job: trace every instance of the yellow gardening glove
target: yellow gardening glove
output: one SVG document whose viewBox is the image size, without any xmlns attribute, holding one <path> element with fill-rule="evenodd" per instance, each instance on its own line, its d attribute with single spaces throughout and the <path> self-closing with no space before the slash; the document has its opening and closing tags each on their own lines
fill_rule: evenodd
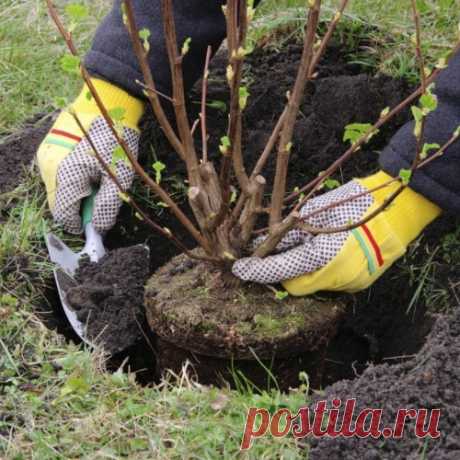
<svg viewBox="0 0 460 460">
<path fill-rule="evenodd" d="M 80 203 L 82 199 L 92 193 L 92 185 L 99 186 L 99 191 L 96 196 L 92 224 L 102 234 L 114 225 L 122 201 L 119 196 L 118 189 L 92 153 L 91 147 L 72 116 L 68 111 L 63 111 L 59 116 L 38 150 L 37 159 L 40 172 L 46 187 L 49 205 L 55 221 L 63 225 L 66 231 L 76 234 L 81 233 Z M 139 134 L 138 123 L 144 111 L 144 104 L 121 89 L 107 82 L 97 79 L 91 80 L 107 110 L 118 108 L 124 109 L 123 121 L 123 137 L 135 156 L 138 152 Z M 111 165 L 113 151 L 118 145 L 106 122 L 102 116 L 93 98 L 88 98 L 89 91 L 85 84 L 81 93 L 70 108 L 75 112 L 95 145 L 97 150 L 107 164 Z M 131 168 L 122 160 L 116 160 L 116 174 L 122 186 L 126 189 L 130 187 L 134 174 Z"/>
<path fill-rule="evenodd" d="M 300 296 L 322 291 L 356 292 L 367 288 L 375 281 L 400 257 L 405 253 L 407 247 L 422 231 L 431 222 L 440 215 L 441 209 L 413 190 L 406 188 L 387 209 L 365 224 L 354 230 L 331 234 L 312 235 L 300 230 L 290 231 L 278 246 L 278 254 L 261 259 L 256 257 L 241 259 L 234 264 L 233 273 L 244 280 L 267 284 L 281 282 L 291 295 Z M 358 222 L 378 208 L 391 193 L 399 187 L 399 182 L 371 194 L 366 194 L 358 198 L 310 217 L 305 223 L 316 228 L 335 228 Z M 333 203 L 375 188 L 391 179 L 385 172 L 379 172 L 367 178 L 354 180 L 341 187 L 309 201 L 301 210 L 301 215 L 306 216 Z"/>
</svg>

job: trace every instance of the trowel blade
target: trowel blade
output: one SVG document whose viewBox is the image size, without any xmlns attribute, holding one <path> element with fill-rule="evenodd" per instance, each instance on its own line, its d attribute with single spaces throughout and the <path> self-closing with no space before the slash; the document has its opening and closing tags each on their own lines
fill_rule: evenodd
<svg viewBox="0 0 460 460">
<path fill-rule="evenodd" d="M 50 233 L 45 236 L 46 243 L 51 261 L 56 264 L 70 276 L 74 276 L 76 271 L 78 267 L 79 262 L 80 254 L 74 252 L 63 243 L 61 239 L 55 235 Z"/>
<path fill-rule="evenodd" d="M 69 290 L 79 285 L 78 284 L 73 277 L 60 268 L 56 268 L 54 271 L 54 275 L 59 295 L 63 309 L 72 327 L 80 338 L 89 345 L 93 345 L 87 340 L 85 332 L 86 325 L 79 320 L 74 310 L 69 305 L 67 299 L 67 294 Z"/>
</svg>

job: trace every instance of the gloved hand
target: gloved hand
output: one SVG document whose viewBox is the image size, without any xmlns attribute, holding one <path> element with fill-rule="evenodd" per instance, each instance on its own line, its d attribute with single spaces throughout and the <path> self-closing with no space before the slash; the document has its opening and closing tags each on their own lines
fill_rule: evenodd
<svg viewBox="0 0 460 460">
<path fill-rule="evenodd" d="M 393 262 L 405 253 L 407 247 L 421 232 L 425 227 L 441 213 L 440 208 L 409 188 L 406 188 L 389 207 L 367 223 L 353 230 L 339 233 L 312 235 L 300 230 L 294 230 L 288 233 L 278 246 L 278 253 L 263 259 L 255 257 L 238 260 L 233 267 L 233 274 L 244 280 L 267 284 L 280 282 L 291 295 L 301 296 L 324 290 L 331 291 L 356 292 L 367 288 L 389 268 Z M 395 183 L 390 186 L 320 213 L 309 218 L 306 223 L 315 228 L 336 228 L 359 222 L 381 205 L 384 201 L 400 184 Z M 332 191 L 311 200 L 302 208 L 301 215 L 305 216 L 332 203 L 374 188 L 388 181 L 391 177 L 382 171 L 365 179 L 354 180 Z"/>
<path fill-rule="evenodd" d="M 46 187 L 49 205 L 56 222 L 62 224 L 67 232 L 77 234 L 81 233 L 80 201 L 91 194 L 92 185 L 99 185 L 99 191 L 96 196 L 92 223 L 98 232 L 103 233 L 114 225 L 122 201 L 119 196 L 117 187 L 106 173 L 92 152 L 90 145 L 83 135 L 76 122 L 69 112 L 63 111 L 59 116 L 38 150 L 37 155 L 38 165 Z M 138 153 L 139 131 L 138 124 L 144 110 L 144 104 L 121 89 L 101 80 L 93 79 L 93 83 L 104 104 L 109 111 L 116 108 L 121 108 L 125 110 L 123 121 L 123 137 L 134 155 Z M 111 166 L 113 150 L 119 145 L 99 110 L 93 98 L 88 99 L 89 89 L 85 86 L 80 95 L 71 106 L 95 145 L 97 150 L 107 164 Z M 116 174 L 122 186 L 126 189 L 130 187 L 135 172 L 122 160 L 117 160 L 116 165 Z"/>
</svg>

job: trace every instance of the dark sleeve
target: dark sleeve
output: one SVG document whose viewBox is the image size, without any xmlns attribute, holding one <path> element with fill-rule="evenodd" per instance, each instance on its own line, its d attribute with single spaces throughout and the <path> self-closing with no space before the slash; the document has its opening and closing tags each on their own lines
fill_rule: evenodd
<svg viewBox="0 0 460 460">
<path fill-rule="evenodd" d="M 112 9 L 97 29 L 91 48 L 85 59 L 85 65 L 91 74 L 104 79 L 139 97 L 143 97 L 142 90 L 135 80 L 143 80 L 121 13 L 121 0 L 116 0 Z M 207 48 L 211 44 L 215 53 L 226 35 L 225 19 L 221 8 L 225 0 L 173 0 L 174 12 L 178 39 L 179 51 L 186 38 L 190 37 L 192 40 L 189 52 L 184 59 L 184 76 L 186 88 L 188 89 L 202 76 Z M 146 28 L 151 31 L 149 60 L 158 90 L 170 95 L 171 85 L 168 57 L 165 48 L 160 0 L 133 0 L 133 4 L 137 23 L 139 30 Z"/>
<path fill-rule="evenodd" d="M 460 215 L 460 140 L 446 150 L 444 155 L 415 173 L 410 186 L 451 214 Z M 460 52 L 451 59 L 448 68 L 443 71 L 435 82 L 435 92 L 438 96 L 439 104 L 437 110 L 427 117 L 425 133 L 425 142 L 443 144 L 450 139 L 454 132 L 460 124 Z M 413 133 L 414 122 L 409 122 L 398 131 L 381 155 L 381 167 L 391 175 L 397 175 L 402 168 L 409 168 L 413 160 L 416 144 L 415 137 Z"/>
</svg>

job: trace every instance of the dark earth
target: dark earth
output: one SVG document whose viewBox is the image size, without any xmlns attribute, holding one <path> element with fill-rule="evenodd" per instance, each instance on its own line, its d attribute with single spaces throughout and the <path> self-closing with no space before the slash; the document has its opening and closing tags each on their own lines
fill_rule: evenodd
<svg viewBox="0 0 460 460">
<path fill-rule="evenodd" d="M 7 192 L 14 188 L 18 184 L 18 180 L 26 167 L 30 167 L 30 165 L 35 156 L 36 151 L 41 142 L 48 131 L 52 122 L 53 114 L 49 115 L 39 114 L 26 122 L 22 131 L 0 138 L 0 194 Z"/>
<path fill-rule="evenodd" d="M 453 217 L 444 217 L 431 226 L 415 248 L 369 290 L 356 296 L 342 297 L 349 306 L 336 336 L 326 351 L 326 365 L 323 381 L 324 385 L 336 383 L 326 388 L 326 397 L 357 398 L 360 406 L 388 409 L 387 418 L 398 407 L 440 407 L 443 411 L 440 428 L 443 432 L 442 439 L 425 443 L 408 434 L 402 441 L 364 440 L 320 440 L 313 444 L 312 458 L 346 458 L 391 459 L 422 458 L 459 459 L 459 430 L 458 426 L 460 383 L 459 371 L 460 323 L 458 305 L 460 268 L 450 257 L 459 248 L 449 247 L 432 255 L 441 235 L 455 232 L 458 224 Z M 308 89 L 295 135 L 289 188 L 305 183 L 327 167 L 347 147 L 341 142 L 344 126 L 352 122 L 369 122 L 376 119 L 383 108 L 393 106 L 410 92 L 406 84 L 381 75 L 369 76 L 357 65 L 348 64 L 339 46 L 329 51 L 319 70 L 319 77 Z M 300 54 L 300 46 L 289 42 L 282 50 L 256 50 L 250 58 L 245 73 L 252 94 L 245 115 L 245 155 L 253 164 L 261 151 L 277 116 L 284 106 L 286 91 L 292 87 Z M 151 250 L 150 274 L 177 254 L 177 250 L 134 218 L 132 211 L 125 205 L 115 228 L 107 235 L 106 245 L 112 249 L 146 243 Z M 45 124 L 35 129 L 30 129 L 0 145 L 0 191 L 6 191 L 17 183 L 17 175 L 28 163 L 47 129 Z M 167 165 L 166 184 L 177 199 L 184 199 L 183 168 L 155 125 L 150 114 L 144 118 L 141 157 L 147 166 L 157 158 Z M 409 116 L 404 112 L 392 122 L 358 155 L 347 164 L 336 178 L 344 182 L 355 176 L 363 176 L 376 170 L 378 154 L 395 131 Z M 438 309 L 450 306 L 449 314 L 434 316 L 428 312 L 423 296 L 415 296 L 419 281 L 414 276 L 414 269 L 421 266 L 433 255 L 431 276 L 435 281 L 435 289 L 446 293 Z M 224 59 L 218 56 L 214 61 L 208 100 L 227 101 Z M 225 134 L 226 116 L 224 112 L 210 107 L 208 124 L 211 138 L 211 151 L 215 151 L 219 138 Z M 192 246 L 186 234 L 161 206 L 155 206 L 150 210 L 160 224 L 168 227 L 182 240 Z M 154 339 L 149 338 L 148 343 L 139 342 L 129 349 L 131 364 L 142 355 L 151 358 Z M 136 317 L 143 303 L 141 291 L 137 301 L 132 297 L 132 318 Z M 110 278 L 109 294 L 113 297 L 113 284 L 121 285 L 126 271 L 117 279 Z M 198 110 L 199 91 L 190 97 L 192 109 Z M 119 306 L 111 302 L 111 309 L 114 313 L 114 324 L 118 321 Z M 135 191 L 142 202 L 148 197 L 137 184 Z M 264 173 L 268 181 L 273 177 L 273 162 Z M 56 304 L 56 295 L 53 288 L 49 297 L 52 304 Z M 100 265 L 101 278 L 106 280 L 105 265 Z M 414 299 L 410 312 L 405 311 Z M 124 357 L 119 355 L 114 359 L 121 361 Z M 88 268 L 94 274 L 95 267 Z M 62 328 L 58 321 L 55 326 Z"/>
<path fill-rule="evenodd" d="M 142 340 L 147 330 L 143 305 L 138 300 L 143 297 L 144 288 L 149 276 L 149 252 L 146 247 L 140 245 L 116 250 L 105 256 L 97 264 L 86 260 L 82 262 L 76 275 L 76 280 L 80 286 L 70 289 L 67 293 L 67 300 L 71 308 L 75 310 L 80 321 L 86 324 L 86 337 L 93 343 L 100 343 L 108 353 L 115 354 Z"/>
</svg>

